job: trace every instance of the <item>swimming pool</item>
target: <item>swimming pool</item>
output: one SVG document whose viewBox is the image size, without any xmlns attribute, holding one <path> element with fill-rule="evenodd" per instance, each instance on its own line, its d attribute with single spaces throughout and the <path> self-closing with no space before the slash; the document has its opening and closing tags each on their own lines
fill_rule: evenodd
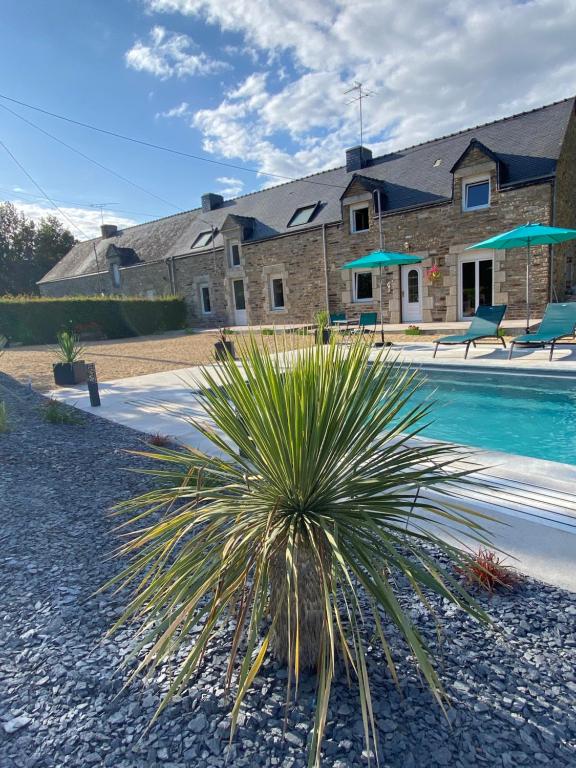
<svg viewBox="0 0 576 768">
<path fill-rule="evenodd" d="M 421 434 L 428 437 L 491 450 L 576 465 L 576 378 L 486 372 L 475 370 L 451 370 L 426 368 L 421 370 L 427 380 L 415 396 L 415 401 L 434 400 L 436 404 L 432 413 L 433 423 Z"/>
</svg>

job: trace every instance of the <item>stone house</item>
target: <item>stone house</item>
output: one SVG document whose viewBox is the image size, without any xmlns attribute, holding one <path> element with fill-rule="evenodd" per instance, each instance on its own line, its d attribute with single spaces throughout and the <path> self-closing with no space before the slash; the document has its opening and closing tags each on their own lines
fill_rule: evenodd
<svg viewBox="0 0 576 768">
<path fill-rule="evenodd" d="M 346 150 L 346 165 L 227 201 L 213 193 L 203 195 L 201 208 L 118 231 L 114 225 L 103 225 L 101 238 L 79 243 L 38 283 L 42 295 L 59 296 L 100 292 L 149 296 L 172 293 L 185 295 L 193 325 L 309 323 L 318 310 L 345 311 L 350 318 L 378 308 L 378 272 L 354 272 L 340 269 L 344 263 L 378 248 L 381 225 L 386 250 L 412 253 L 423 257 L 422 265 L 390 268 L 383 274 L 386 318 L 390 322 L 411 323 L 465 319 L 482 303 L 507 303 L 507 318 L 522 318 L 525 311 L 526 252 L 520 249 L 505 251 L 465 251 L 468 245 L 530 221 L 576 228 L 576 128 L 575 97 L 375 158 L 366 146 Z M 548 300 L 564 300 L 576 292 L 576 245 L 568 244 L 532 249 L 531 290 L 534 317 L 541 314 Z M 440 278 L 432 281 L 426 271 L 437 266 Z"/>
</svg>

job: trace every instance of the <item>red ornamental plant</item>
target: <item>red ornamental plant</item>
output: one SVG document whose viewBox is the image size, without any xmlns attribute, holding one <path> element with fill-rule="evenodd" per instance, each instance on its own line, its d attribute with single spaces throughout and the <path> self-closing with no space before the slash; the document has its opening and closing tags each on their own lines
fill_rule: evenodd
<svg viewBox="0 0 576 768">
<path fill-rule="evenodd" d="M 434 283 L 438 281 L 441 277 L 441 273 L 439 267 L 435 264 L 426 270 L 426 277 L 430 283 Z"/>
<path fill-rule="evenodd" d="M 517 583 L 518 577 L 510 566 L 505 564 L 502 559 L 496 553 L 486 549 L 480 548 L 473 558 L 465 568 L 458 568 L 458 570 L 465 578 L 468 585 L 476 586 L 492 594 L 500 587 L 504 587 L 510 589 Z"/>
</svg>

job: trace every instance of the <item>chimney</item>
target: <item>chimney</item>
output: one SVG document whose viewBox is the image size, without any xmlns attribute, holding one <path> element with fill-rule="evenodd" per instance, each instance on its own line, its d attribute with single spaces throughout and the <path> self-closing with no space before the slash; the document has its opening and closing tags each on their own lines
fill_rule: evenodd
<svg viewBox="0 0 576 768">
<path fill-rule="evenodd" d="M 220 207 L 224 203 L 224 198 L 220 195 L 213 193 L 207 193 L 202 195 L 201 199 L 203 212 L 208 212 Z"/>
<path fill-rule="evenodd" d="M 101 237 L 104 239 L 110 238 L 118 234 L 118 230 L 117 225 L 113 224 L 101 224 Z"/>
<path fill-rule="evenodd" d="M 350 172 L 359 170 L 371 164 L 372 158 L 372 154 L 371 150 L 363 146 L 360 145 L 346 150 L 346 170 Z"/>
</svg>

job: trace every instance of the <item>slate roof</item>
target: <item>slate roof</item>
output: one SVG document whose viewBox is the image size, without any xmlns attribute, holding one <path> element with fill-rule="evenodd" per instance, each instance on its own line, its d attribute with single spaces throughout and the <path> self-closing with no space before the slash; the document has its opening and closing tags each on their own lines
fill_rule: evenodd
<svg viewBox="0 0 576 768">
<path fill-rule="evenodd" d="M 386 211 L 450 201 L 452 193 L 452 169 L 473 139 L 480 142 L 499 158 L 501 165 L 501 184 L 511 186 L 553 176 L 570 116 L 575 109 L 576 96 L 569 99 L 377 157 L 358 173 L 376 182 L 382 181 L 386 197 Z M 133 249 L 141 261 L 153 261 L 190 253 L 192 244 L 200 232 L 210 230 L 210 225 L 219 228 L 229 214 L 254 219 L 253 241 L 342 220 L 340 199 L 354 174 L 340 167 L 226 201 L 217 209 L 204 213 L 201 208 L 120 230 L 117 236 L 103 240 L 99 238 L 78 243 L 39 283 L 96 272 L 95 245 L 101 270 L 107 268 L 105 253 L 111 242 L 120 247 Z M 320 202 L 319 209 L 310 224 L 286 227 L 296 208 Z M 215 245 L 221 248 L 222 238 L 217 234 Z M 196 252 L 211 251 L 211 245 Z"/>
</svg>

